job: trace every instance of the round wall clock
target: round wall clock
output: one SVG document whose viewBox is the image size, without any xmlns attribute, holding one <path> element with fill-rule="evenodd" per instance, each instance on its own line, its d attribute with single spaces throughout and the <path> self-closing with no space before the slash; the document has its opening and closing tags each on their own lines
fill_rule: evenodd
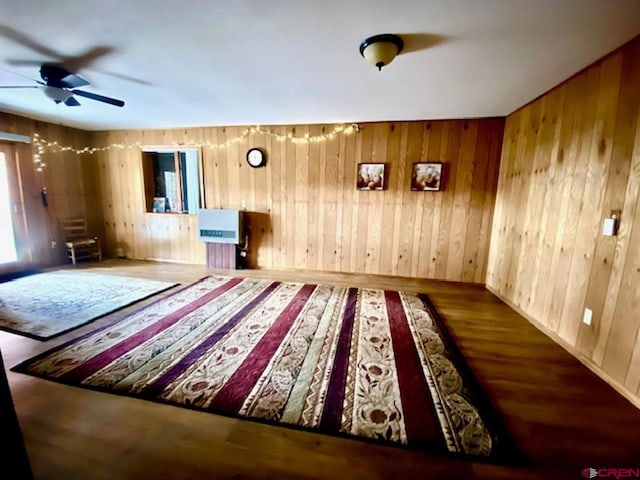
<svg viewBox="0 0 640 480">
<path fill-rule="evenodd" d="M 261 167 L 265 165 L 265 158 L 264 153 L 261 149 L 257 148 L 251 148 L 247 153 L 247 161 L 250 166 L 256 168 Z"/>
</svg>

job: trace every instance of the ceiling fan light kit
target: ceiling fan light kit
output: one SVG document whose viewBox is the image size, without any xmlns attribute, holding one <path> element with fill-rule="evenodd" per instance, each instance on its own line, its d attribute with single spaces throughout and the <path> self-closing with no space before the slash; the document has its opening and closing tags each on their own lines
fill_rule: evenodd
<svg viewBox="0 0 640 480">
<path fill-rule="evenodd" d="M 44 86 L 43 89 L 45 95 L 49 98 L 53 100 L 57 103 L 65 102 L 74 95 L 68 90 L 59 87 L 49 86 Z"/>
<path fill-rule="evenodd" d="M 399 36 L 392 34 L 380 34 L 365 39 L 361 44 L 359 49 L 362 56 L 370 63 L 376 66 L 379 71 L 385 66 L 392 62 L 395 57 L 401 52 L 404 46 L 404 42 Z"/>
</svg>

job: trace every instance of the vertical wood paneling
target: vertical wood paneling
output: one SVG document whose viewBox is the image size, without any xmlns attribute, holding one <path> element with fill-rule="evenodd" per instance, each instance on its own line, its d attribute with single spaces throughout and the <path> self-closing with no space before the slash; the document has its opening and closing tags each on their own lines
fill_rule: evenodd
<svg viewBox="0 0 640 480">
<path fill-rule="evenodd" d="M 427 277 L 431 258 L 431 238 L 434 232 L 434 216 L 437 212 L 435 206 L 435 200 L 441 196 L 435 195 L 417 195 L 418 200 L 421 202 L 422 214 L 423 219 L 419 234 L 419 242 L 418 247 L 421 255 L 417 258 L 416 271 L 418 277 Z M 440 157 L 439 150 L 442 128 L 442 123 L 438 122 L 430 123 L 426 124 L 426 129 L 420 161 L 425 162 L 431 159 L 436 159 Z"/>
<path fill-rule="evenodd" d="M 385 234 L 389 234 L 393 226 L 384 223 L 384 201 L 387 195 L 375 195 L 380 192 L 362 192 L 363 195 L 367 194 L 369 205 L 369 213 L 367 216 L 367 233 L 366 240 L 367 250 L 365 268 L 366 273 L 376 273 L 380 271 L 380 260 L 383 253 L 381 249 L 382 245 L 382 239 Z M 387 146 L 388 130 L 389 126 L 385 124 L 374 124 L 372 132 L 371 152 L 367 161 L 375 163 L 387 163 Z M 385 184 L 390 185 L 389 179 L 393 174 L 392 169 L 392 165 L 389 163 L 385 170 Z M 418 227 L 415 231 L 419 231 Z"/>
<path fill-rule="evenodd" d="M 587 105 L 586 114 L 582 119 L 582 137 L 579 151 L 576 156 L 580 165 L 585 172 L 584 180 L 581 186 L 576 190 L 579 194 L 575 201 L 571 199 L 571 204 L 577 206 L 573 216 L 578 219 L 572 257 L 569 269 L 571 273 L 566 288 L 566 295 L 560 320 L 559 334 L 571 344 L 575 345 L 579 323 L 574 321 L 575 313 L 583 310 L 595 243 L 600 230 L 601 194 L 603 190 L 602 179 L 607 177 L 604 170 L 609 165 L 601 163 L 590 147 L 598 135 L 597 128 L 601 122 L 597 114 L 602 114 L 599 103 L 599 99 L 601 92 L 600 84 L 602 67 L 598 64 L 587 71 L 588 94 L 583 100 Z"/>
<path fill-rule="evenodd" d="M 406 277 L 410 276 L 410 269 L 413 261 L 418 261 L 418 257 L 421 252 L 416 251 L 416 258 L 413 258 L 413 226 L 415 223 L 415 202 L 414 204 L 415 193 L 405 188 L 400 188 L 398 193 L 401 201 L 399 206 L 400 222 L 398 229 L 399 235 L 399 242 L 397 260 L 397 269 L 393 274 Z M 422 130 L 419 124 L 404 124 L 400 146 L 400 157 L 401 165 L 399 170 L 403 172 L 401 176 L 402 180 L 401 185 L 410 185 L 412 159 L 417 158 L 419 153 L 416 149 L 416 141 L 409 141 L 416 138 L 420 135 Z"/>
<path fill-rule="evenodd" d="M 639 37 L 507 118 L 488 267 L 487 286 L 526 315 L 619 389 L 629 395 L 637 396 L 640 385 L 640 121 L 640 39 Z M 610 237 L 601 235 L 603 221 L 612 210 L 622 210 L 618 236 Z M 582 322 L 584 308 L 594 311 L 591 326 Z"/>
<path fill-rule="evenodd" d="M 540 147 L 536 153 L 542 158 L 542 167 L 538 172 L 538 184 L 536 188 L 543 189 L 544 195 L 540 202 L 539 223 L 540 227 L 539 240 L 541 247 L 536 252 L 534 266 L 534 274 L 528 283 L 527 300 L 532 312 L 539 312 L 544 306 L 549 286 L 549 282 L 542 284 L 536 289 L 535 284 L 532 280 L 539 277 L 548 278 L 551 273 L 555 237 L 558 229 L 559 209 L 555 207 L 561 189 L 552 187 L 557 184 L 562 184 L 564 170 L 557 168 L 557 162 L 552 162 L 551 158 L 557 158 L 559 154 L 559 145 L 562 128 L 564 124 L 560 109 L 567 91 L 564 85 L 552 92 L 546 99 L 547 104 Z"/>
<path fill-rule="evenodd" d="M 464 122 L 461 139 L 461 145 L 473 145 L 475 148 L 461 148 L 459 154 L 459 166 L 456 177 L 453 202 L 452 216 L 455 220 L 451 225 L 447 261 L 446 278 L 457 278 L 464 279 L 463 274 L 465 241 L 471 213 L 473 209 L 471 197 L 475 160 L 482 161 L 482 159 L 477 157 L 478 137 L 478 122 Z M 479 224 L 473 233 L 476 238 L 479 231 Z M 453 182 L 450 188 L 454 188 Z"/>
<path fill-rule="evenodd" d="M 410 266 L 410 271 L 409 276 L 416 277 L 419 271 L 420 259 L 425 253 L 420 247 L 422 228 L 412 228 L 413 238 L 411 242 L 411 247 L 414 252 L 420 253 L 412 259 Z M 421 125 L 421 137 L 415 137 L 415 155 L 416 161 L 423 161 L 425 156 L 425 152 L 428 148 L 431 123 L 427 122 L 426 124 Z M 424 214 L 424 195 L 414 195 L 409 196 L 410 201 L 415 209 L 415 226 L 428 221 Z M 411 172 L 411 168 L 405 170 L 405 175 Z M 422 219 L 418 224 L 418 219 Z"/>
<path fill-rule="evenodd" d="M 496 190 L 497 190 L 499 165 L 491 160 L 497 156 L 499 156 L 502 148 L 503 134 L 499 132 L 497 128 L 491 130 L 492 141 L 490 146 L 488 172 L 487 171 L 482 210 L 482 220 L 480 233 L 478 239 L 479 244 L 485 244 L 489 242 L 494 215 Z M 477 254 L 475 282 L 478 283 L 486 282 L 487 270 L 487 260 L 489 253 L 489 248 L 485 249 L 479 249 Z"/>
<path fill-rule="evenodd" d="M 340 182 L 340 189 L 342 194 L 340 198 L 341 221 L 337 226 L 340 230 L 340 258 L 339 271 L 351 271 L 350 267 L 351 263 L 351 248 L 352 234 L 351 236 L 353 203 L 352 199 L 353 193 L 353 189 L 349 188 L 355 180 L 355 173 L 352 166 L 353 160 L 346 161 L 352 159 L 355 151 L 355 142 L 345 137 L 341 137 L 340 142 L 340 163 L 339 167 L 341 176 L 345 181 Z"/>
<path fill-rule="evenodd" d="M 27 266 L 23 264 L 14 268 L 42 267 L 60 264 L 65 261 L 59 224 L 60 219 L 82 216 L 86 217 L 90 228 L 98 234 L 102 234 L 101 196 L 95 193 L 98 164 L 95 157 L 88 155 L 78 155 L 66 152 L 48 152 L 44 158 L 47 165 L 42 175 L 36 171 L 33 159 L 32 144 L 15 144 L 21 196 L 19 207 L 26 219 L 26 237 L 19 248 L 26 253 Z M 90 144 L 90 134 L 83 131 L 0 112 L 0 131 L 30 136 L 36 133 L 48 141 L 80 148 Z M 43 181 L 47 189 L 48 207 L 44 206 L 41 200 Z M 51 248 L 51 241 L 57 241 L 57 248 Z M 4 266 L 3 270 L 11 270 L 12 266 Z"/>
<path fill-rule="evenodd" d="M 488 247 L 488 223 L 492 217 L 499 154 L 504 122 L 500 119 L 381 123 L 362 124 L 360 132 L 346 137 L 340 134 L 322 143 L 295 143 L 253 134 L 226 148 L 204 148 L 202 152 L 206 208 L 241 208 L 244 200 L 250 229 L 249 262 L 250 267 L 371 273 L 476 282 L 483 283 Z M 205 247 L 196 237 L 196 216 L 145 213 L 140 151 L 136 147 L 120 150 L 109 150 L 99 155 L 101 196 L 104 209 L 109 255 L 114 256 L 117 248 L 123 248 L 129 258 L 206 263 Z M 220 143 L 236 138 L 244 131 L 244 127 L 208 127 L 190 129 L 99 132 L 92 134 L 93 143 L 99 146 L 114 142 L 160 146 L 181 142 L 185 144 L 201 142 Z M 410 185 L 412 163 L 419 161 L 437 161 L 445 163 L 445 189 L 440 192 L 411 192 Z M 356 165 L 362 162 L 386 163 L 386 189 L 382 191 L 358 191 L 355 186 Z M 321 134 L 332 130 L 334 125 L 269 126 L 279 134 L 299 136 Z M 268 166 L 258 169 L 249 168 L 245 160 L 246 151 L 252 147 L 265 148 Z"/>
<path fill-rule="evenodd" d="M 321 180 L 325 178 L 326 186 L 320 190 L 323 195 L 321 199 L 322 225 L 323 231 L 319 232 L 320 239 L 323 243 L 323 252 L 320 256 L 320 260 L 319 269 L 326 271 L 337 271 L 338 267 L 338 233 L 340 221 L 337 217 L 340 210 L 338 206 L 340 192 L 339 187 L 342 182 L 342 177 L 339 173 L 339 151 L 341 142 L 332 142 L 328 144 L 325 142 L 320 144 L 321 157 L 325 165 L 324 173 L 321 172 Z M 326 133 L 326 126 L 321 127 L 321 133 Z"/>
</svg>

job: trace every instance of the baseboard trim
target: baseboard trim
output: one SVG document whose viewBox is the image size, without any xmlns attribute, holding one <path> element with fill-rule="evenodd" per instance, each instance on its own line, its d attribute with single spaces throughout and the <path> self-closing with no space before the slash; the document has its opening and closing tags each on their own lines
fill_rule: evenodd
<svg viewBox="0 0 640 480">
<path fill-rule="evenodd" d="M 198 265 L 206 267 L 206 259 L 202 262 L 189 261 L 189 260 L 157 258 L 127 258 L 128 259 L 133 260 L 150 261 L 162 263 L 186 264 L 189 265 Z"/>
<path fill-rule="evenodd" d="M 302 273 L 316 275 L 320 276 L 324 275 L 333 276 L 338 275 L 346 277 L 352 276 L 357 277 L 364 275 L 385 280 L 420 281 L 424 281 L 438 283 L 445 283 L 449 285 L 457 285 L 472 286 L 478 288 L 486 288 L 485 283 L 480 283 L 459 281 L 440 278 L 402 276 L 389 274 L 379 273 L 356 272 L 344 271 L 320 270 L 292 268 L 293 267 L 273 267 L 251 266 L 245 270 L 257 270 L 288 273 Z"/>
<path fill-rule="evenodd" d="M 485 288 L 525 318 L 535 327 L 563 348 L 613 388 L 637 408 L 640 409 L 640 398 L 603 370 L 589 358 L 585 356 L 578 351 L 569 343 L 554 332 L 539 322 L 526 312 L 509 300 L 504 298 L 498 291 L 486 284 Z"/>
</svg>

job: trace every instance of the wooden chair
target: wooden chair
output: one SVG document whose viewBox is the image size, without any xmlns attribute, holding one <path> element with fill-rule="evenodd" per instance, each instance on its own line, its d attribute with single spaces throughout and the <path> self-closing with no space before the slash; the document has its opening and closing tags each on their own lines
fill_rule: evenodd
<svg viewBox="0 0 640 480">
<path fill-rule="evenodd" d="M 100 262 L 102 259 L 102 255 L 100 243 L 98 237 L 87 233 L 86 219 L 82 218 L 75 218 L 73 219 L 66 219 L 61 221 L 64 238 L 64 243 L 66 252 L 70 259 L 73 265 L 76 265 L 77 260 L 97 258 Z"/>
</svg>

